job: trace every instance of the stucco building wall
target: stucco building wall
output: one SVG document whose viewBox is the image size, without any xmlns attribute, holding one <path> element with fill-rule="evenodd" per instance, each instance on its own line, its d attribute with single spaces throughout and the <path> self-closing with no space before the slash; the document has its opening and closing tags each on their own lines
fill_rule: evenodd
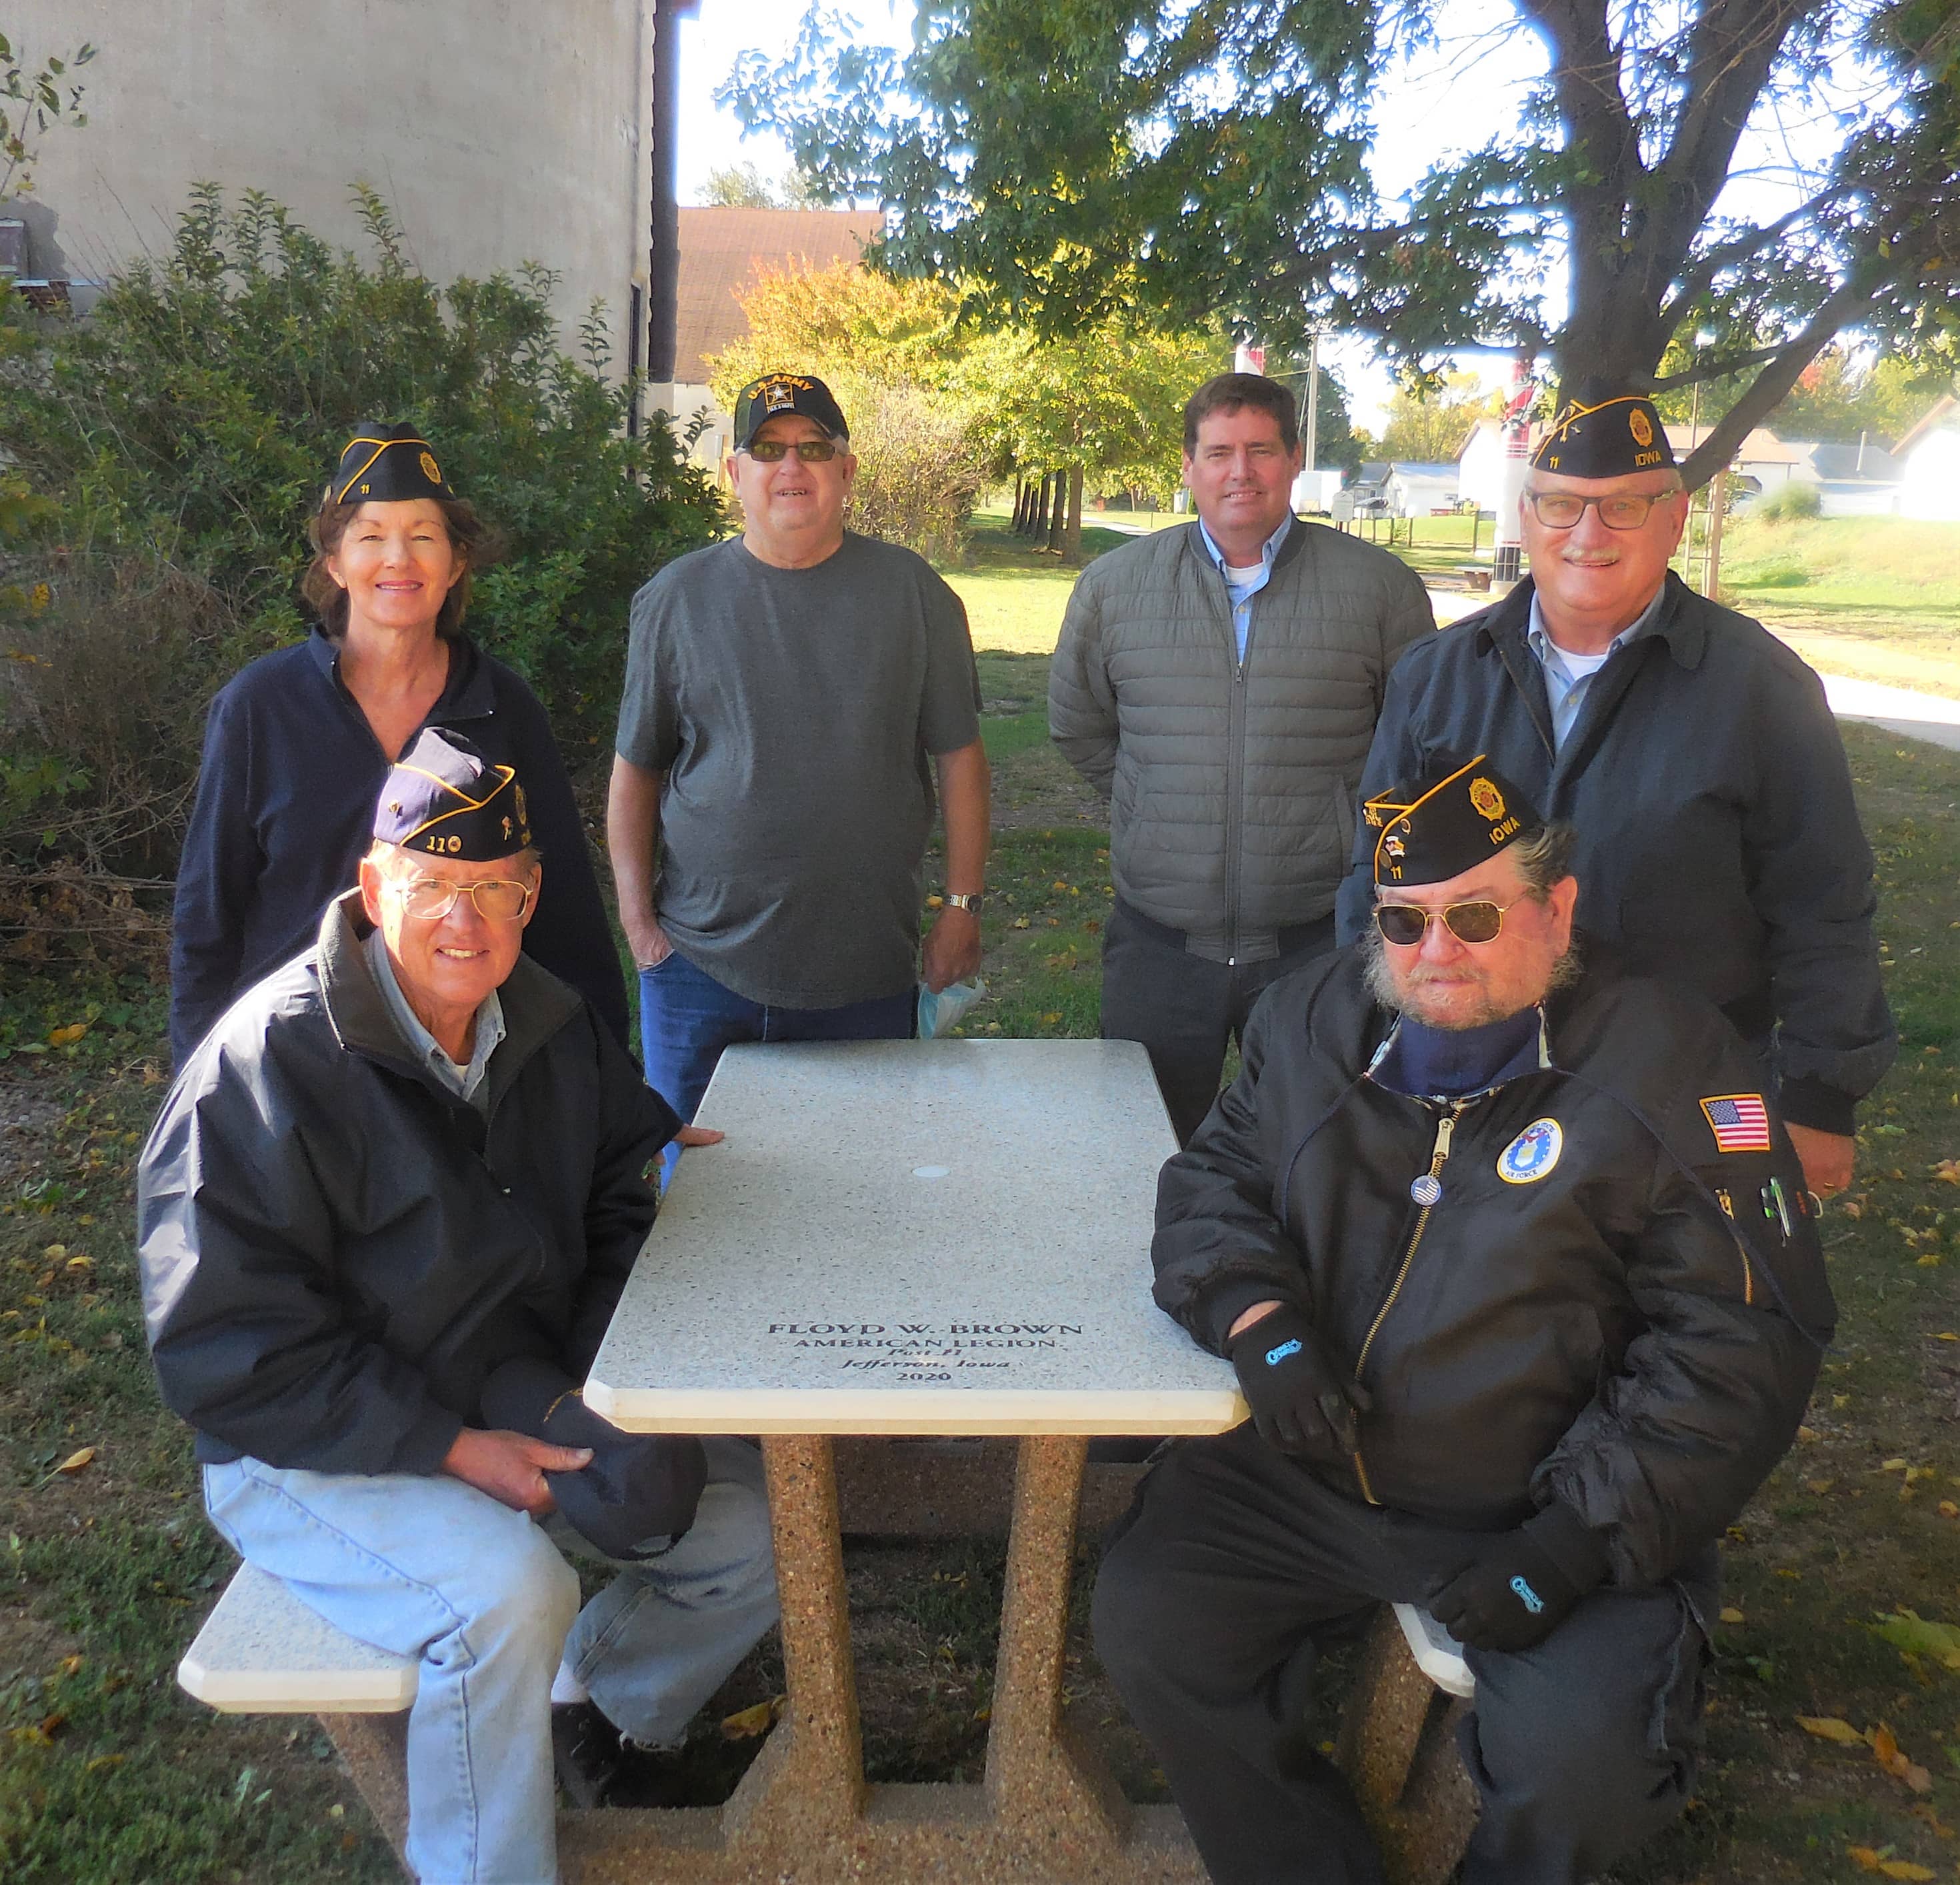
<svg viewBox="0 0 1960 1885">
<path fill-rule="evenodd" d="M 418 266 L 438 282 L 540 262 L 563 277 L 555 306 L 565 332 L 574 334 L 593 296 L 608 302 L 618 370 L 627 365 L 632 288 L 645 290 L 649 213 L 647 152 L 652 7 L 632 0 L 8 0 L 8 34 L 33 63 L 92 41 L 98 55 L 80 74 L 89 124 L 52 129 L 42 143 L 28 220 L 31 272 L 86 280 L 145 250 L 161 254 L 194 182 L 266 191 L 326 240 L 365 253 L 348 189 L 357 180 L 371 183 L 391 205 Z"/>
</svg>

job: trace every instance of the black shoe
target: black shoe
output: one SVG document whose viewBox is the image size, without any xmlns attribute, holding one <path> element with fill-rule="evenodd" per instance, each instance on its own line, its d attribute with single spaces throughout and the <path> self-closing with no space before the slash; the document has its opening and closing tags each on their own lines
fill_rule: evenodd
<svg viewBox="0 0 1960 1885">
<path fill-rule="evenodd" d="M 619 1731 L 595 1705 L 589 1700 L 552 1706 L 552 1730 L 555 1769 L 558 1783 L 574 1806 L 589 1810 L 605 1806 L 619 1778 L 625 1759 Z"/>
</svg>

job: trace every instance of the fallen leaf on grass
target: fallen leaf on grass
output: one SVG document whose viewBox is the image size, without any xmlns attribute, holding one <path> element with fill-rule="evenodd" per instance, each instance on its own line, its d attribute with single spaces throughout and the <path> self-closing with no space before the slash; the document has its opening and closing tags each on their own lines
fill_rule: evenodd
<svg viewBox="0 0 1960 1885">
<path fill-rule="evenodd" d="M 1960 1505 L 1951 1500 L 1943 1500 L 1937 1508 L 1941 1516 L 1950 1518 L 1960 1518 Z"/>
<path fill-rule="evenodd" d="M 720 1725 L 724 1739 L 732 1740 L 752 1738 L 766 1732 L 778 1718 L 786 1702 L 786 1696 L 780 1695 L 725 1717 Z"/>
<path fill-rule="evenodd" d="M 1885 1772 L 1917 1794 L 1930 1792 L 1932 1783 L 1928 1769 L 1913 1762 L 1901 1750 L 1892 1731 L 1882 1723 L 1871 1732 L 1870 1739 L 1875 1761 Z"/>
<path fill-rule="evenodd" d="M 110 1770 L 122 1764 L 127 1757 L 123 1753 L 113 1753 L 94 1757 L 85 1763 L 84 1772 L 91 1774 Z"/>
<path fill-rule="evenodd" d="M 1881 1615 L 1874 1632 L 1902 1651 L 1910 1651 L 1927 1657 L 1954 1673 L 1960 1673 L 1960 1626 L 1929 1621 L 1909 1609 L 1902 1609 L 1899 1613 Z"/>
<path fill-rule="evenodd" d="M 96 1454 L 96 1448 L 91 1446 L 81 1448 L 72 1454 L 55 1469 L 58 1473 L 71 1474 L 80 1472 L 91 1463 Z"/>
<path fill-rule="evenodd" d="M 1798 1715 L 1795 1718 L 1799 1726 L 1813 1736 L 1842 1745 L 1850 1746 L 1863 1745 L 1864 1736 L 1841 1718 L 1818 1718 Z"/>
<path fill-rule="evenodd" d="M 1742 1625 L 1746 1621 L 1745 1613 L 1739 1609 L 1734 1607 L 1726 1607 L 1720 1611 L 1720 1622 L 1727 1625 Z"/>
<path fill-rule="evenodd" d="M 84 1022 L 55 1028 L 46 1036 L 49 1044 L 56 1047 L 66 1046 L 80 1040 L 88 1033 L 89 1024 Z"/>
<path fill-rule="evenodd" d="M 1960 1186 L 1960 1160 L 1949 1158 L 1939 1161 L 1929 1169 L 1934 1181 Z"/>
<path fill-rule="evenodd" d="M 1864 1872 L 1901 1880 L 1932 1880 L 1938 1875 L 1931 1870 L 1912 1862 L 1886 1858 L 1890 1848 L 1876 1849 L 1856 1845 L 1847 1847 L 1847 1855 Z"/>
</svg>

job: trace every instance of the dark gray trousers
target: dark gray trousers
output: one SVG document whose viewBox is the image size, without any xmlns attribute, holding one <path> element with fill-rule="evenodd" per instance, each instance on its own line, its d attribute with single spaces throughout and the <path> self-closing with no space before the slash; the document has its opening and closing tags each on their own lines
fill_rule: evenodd
<svg viewBox="0 0 1960 1885">
<path fill-rule="evenodd" d="M 1145 1044 L 1180 1146 L 1188 1143 L 1218 1095 L 1226 1048 L 1242 1031 L 1259 997 L 1272 982 L 1333 947 L 1333 918 L 1280 933 L 1281 954 L 1258 962 L 1232 965 L 1190 953 L 1176 932 L 1150 922 L 1118 901 L 1105 928 L 1100 1032 L 1104 1039 L 1136 1040 Z"/>
<path fill-rule="evenodd" d="M 1421 1601 L 1465 1562 L 1465 1534 L 1342 1497 L 1258 1439 L 1249 1423 L 1227 1435 L 1177 1443 L 1152 1472 L 1104 1558 L 1093 1601 L 1094 1640 L 1102 1663 L 1162 1763 L 1171 1790 L 1216 1885 L 1382 1885 L 1382 1863 L 1346 1783 L 1305 1732 L 1321 1632 L 1380 1601 Z M 1478 1687 L 1462 1750 L 1482 1807 L 1462 1875 L 1465 1885 L 1577 1885 L 1670 1823 L 1685 1804 L 1694 1775 L 1710 1617 L 1716 1604 L 1717 1569 L 1713 1547 L 1681 1578 L 1648 1591 L 1596 1593 L 1537 1648 L 1517 1655 L 1466 1652 Z"/>
</svg>

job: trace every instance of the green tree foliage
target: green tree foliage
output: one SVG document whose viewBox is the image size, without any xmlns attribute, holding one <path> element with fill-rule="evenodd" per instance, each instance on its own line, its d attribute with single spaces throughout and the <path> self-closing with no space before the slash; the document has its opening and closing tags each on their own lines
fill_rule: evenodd
<svg viewBox="0 0 1960 1885">
<path fill-rule="evenodd" d="M 559 351 L 545 271 L 438 287 L 413 272 L 387 207 L 371 193 L 361 202 L 374 260 L 332 251 L 263 195 L 248 192 L 233 211 L 215 185 L 196 190 L 167 257 L 138 262 L 111 284 L 87 321 L 52 326 L 15 320 L 0 362 L 0 435 L 27 478 L 61 504 L 62 536 L 72 548 L 160 554 L 213 586 L 240 621 L 242 644 L 220 651 L 234 664 L 294 637 L 304 626 L 294 587 L 310 555 L 304 532 L 340 447 L 354 426 L 383 418 L 420 423 L 438 444 L 451 480 L 503 534 L 511 554 L 476 584 L 473 629 L 534 682 L 562 715 L 610 710 L 619 673 L 625 606 L 634 589 L 668 558 L 708 539 L 718 521 L 714 498 L 663 426 L 627 436 L 631 391 L 607 378 L 603 324 L 596 309 L 585 326 L 583 362 Z"/>
<path fill-rule="evenodd" d="M 53 506 L 7 548 L 12 585 L 47 599 L 0 637 L 15 657 L 0 673 L 0 746 L 94 768 L 100 814 L 142 805 L 144 868 L 168 869 L 205 701 L 240 664 L 302 632 L 297 583 L 311 555 L 304 531 L 345 440 L 361 423 L 402 420 L 425 428 L 450 478 L 503 538 L 508 554 L 476 581 L 471 631 L 537 686 L 574 760 L 609 725 L 617 703 L 630 595 L 661 563 L 714 536 L 720 504 L 664 424 L 628 436 L 632 390 L 606 377 L 605 326 L 597 307 L 584 324 L 581 361 L 560 352 L 544 271 L 438 287 L 413 271 L 384 204 L 363 198 L 373 260 L 331 250 L 263 195 L 248 192 L 234 210 L 215 186 L 200 186 L 162 259 L 138 263 L 112 281 L 86 320 L 36 320 L 14 303 L 0 310 L 0 428 L 14 472 Z M 73 828 L 91 865 L 128 860 L 113 819 Z M 126 756 L 115 778 L 95 757 L 110 746 Z"/>
<path fill-rule="evenodd" d="M 1594 371 L 1652 383 L 1678 329 L 1714 337 L 1688 372 L 1705 379 L 1747 370 L 1745 389 L 1688 469 L 1694 480 L 1713 472 L 1839 329 L 1854 326 L 1895 348 L 1927 345 L 1953 313 L 1960 258 L 1960 55 L 1950 0 L 1516 0 L 1516 24 L 1542 46 L 1545 68 L 1521 116 L 1506 113 L 1485 138 L 1392 200 L 1377 189 L 1369 162 L 1382 79 L 1404 49 L 1450 29 L 1440 0 L 928 0 L 909 53 L 851 46 L 839 16 L 815 5 L 788 56 L 749 55 L 727 91 L 748 122 L 785 135 L 802 166 L 842 198 L 873 195 L 894 212 L 883 266 L 961 279 L 969 311 L 1066 335 L 1141 307 L 1184 325 L 1225 313 L 1272 344 L 1295 341 L 1309 327 L 1373 334 L 1389 355 L 1417 370 L 1469 345 L 1549 351 L 1561 378 Z M 1745 135 L 1795 120 L 1821 152 L 1792 182 L 1790 212 L 1761 226 L 1717 209 Z"/>
<path fill-rule="evenodd" d="M 1910 430 L 1944 393 L 1954 389 L 1952 376 L 1927 372 L 1901 356 L 1862 357 L 1835 342 L 1815 359 L 1765 421 L 1785 439 L 1855 443 L 1863 436 L 1877 444 L 1888 446 Z M 1666 396 L 1665 415 L 1671 420 L 1688 420 L 1691 395 L 1682 389 Z M 1707 389 L 1704 394 L 1704 413 L 1723 409 L 1719 389 Z"/>
<path fill-rule="evenodd" d="M 95 57 L 96 48 L 85 43 L 66 58 L 50 55 L 34 70 L 24 52 L 18 52 L 5 34 L 0 34 L 0 202 L 13 195 L 24 195 L 32 188 L 32 158 L 40 137 L 58 122 L 85 126 L 88 118 L 81 108 L 84 88 L 75 82 L 73 72 Z"/>
<path fill-rule="evenodd" d="M 882 517 L 886 532 L 940 555 L 956 536 L 984 478 L 1066 471 L 1118 488 L 1139 487 L 1164 495 L 1176 485 L 1182 404 L 1198 383 L 1224 364 L 1226 348 L 1215 334 L 1169 334 L 1115 319 L 1067 339 L 1046 342 L 1025 327 L 989 330 L 961 321 L 958 289 L 939 281 L 893 279 L 847 262 L 821 270 L 765 273 L 742 297 L 750 331 L 711 362 L 711 385 L 725 407 L 743 382 L 763 371 L 796 366 L 819 374 L 839 394 L 861 459 L 858 503 L 864 528 Z M 1079 506 L 1061 548 L 1071 557 L 1080 545 Z M 916 395 L 888 405 L 887 394 Z"/>
<path fill-rule="evenodd" d="M 1453 463 L 1459 457 L 1474 424 L 1489 412 L 1491 403 L 1475 374 L 1450 374 L 1440 388 L 1408 384 L 1398 388 L 1389 402 L 1386 421 L 1376 456 L 1392 462 Z"/>
<path fill-rule="evenodd" d="M 708 206 L 790 209 L 828 207 L 831 199 L 819 187 L 800 174 L 793 175 L 780 185 L 764 176 L 753 161 L 730 164 L 711 170 L 702 192 L 702 203 Z"/>
</svg>

